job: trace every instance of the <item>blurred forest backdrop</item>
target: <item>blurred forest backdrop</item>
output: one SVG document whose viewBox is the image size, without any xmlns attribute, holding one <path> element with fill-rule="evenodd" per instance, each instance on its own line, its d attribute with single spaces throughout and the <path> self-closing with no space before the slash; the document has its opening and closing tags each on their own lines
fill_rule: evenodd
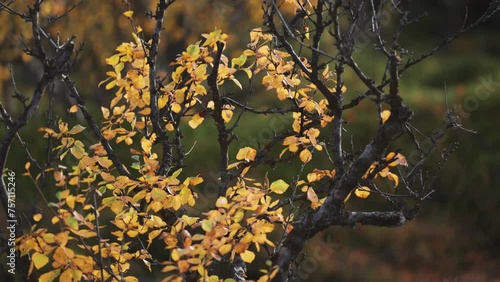
<svg viewBox="0 0 500 282">
<path fill-rule="evenodd" d="M 414 123 L 426 136 L 440 124 L 447 108 L 456 110 L 464 127 L 478 132 L 455 131 L 449 134 L 439 147 L 444 147 L 451 142 L 460 142 L 459 150 L 448 161 L 440 174 L 438 190 L 424 207 L 419 217 L 399 228 L 360 227 L 355 230 L 331 228 L 313 240 L 302 266 L 301 279 L 315 281 L 500 281 L 500 225 L 498 221 L 500 192 L 496 186 L 500 181 L 500 133 L 498 126 L 500 99 L 500 15 L 459 38 L 438 53 L 406 73 L 402 80 L 401 91 L 405 101 L 415 109 Z M 154 9 L 155 1 L 138 1 L 110 0 L 106 1 L 88 1 L 51 27 L 52 36 L 59 32 L 61 40 L 77 35 L 76 42 L 85 44 L 72 74 L 86 101 L 88 108 L 98 116 L 100 106 L 109 103 L 113 95 L 96 85 L 105 78 L 107 69 L 104 61 L 122 41 L 131 41 L 131 23 L 122 13 L 132 8 L 136 25 L 140 25 L 148 35 L 154 26 L 142 12 Z M 248 41 L 248 29 L 261 25 L 262 18 L 259 0 L 179 0 L 167 10 L 165 34 L 160 48 L 164 75 L 169 71 L 168 63 L 189 44 L 200 40 L 200 35 L 218 28 L 231 35 L 228 46 L 228 52 L 244 49 Z M 405 49 L 421 54 L 436 46 L 445 37 L 460 29 L 467 13 L 467 22 L 473 22 L 486 8 L 488 1 L 474 1 L 430 0 L 426 1 L 410 1 L 414 15 L 428 13 L 402 34 Z M 29 28 L 19 19 L 0 12 L 0 100 L 13 113 L 22 106 L 11 98 L 13 91 L 8 65 L 12 65 L 18 89 L 28 93 L 40 73 L 39 65 L 21 52 L 23 47 L 19 36 L 29 42 L 31 34 Z M 199 134 L 215 135 L 215 127 L 206 126 L 189 139 L 198 140 L 191 153 L 197 160 L 192 168 L 205 171 L 204 178 L 216 181 L 215 156 L 215 144 L 204 144 Z M 277 117 L 242 122 L 241 127 L 256 134 L 241 137 L 239 148 L 244 143 L 254 145 L 271 137 L 272 131 L 281 129 L 290 122 Z M 367 103 L 355 112 L 349 112 L 346 139 L 352 134 L 354 146 L 365 143 L 372 135 L 372 121 L 366 117 L 372 109 Z M 363 68 L 375 74 L 384 68 L 383 58 L 373 50 L 369 31 L 358 39 L 366 43 L 356 54 Z M 35 155 L 42 156 L 45 144 L 36 129 L 45 123 L 43 107 L 29 127 L 23 128 L 22 132 Z M 39 196 L 36 191 L 22 188 L 31 186 L 29 180 L 18 176 L 18 212 L 28 211 Z M 59 115 L 69 121 L 73 118 L 67 111 L 72 102 L 62 86 L 56 84 L 50 96 Z M 12 148 L 7 166 L 21 175 L 27 157 L 18 141 Z M 78 1 L 60 0 L 48 0 L 43 13 L 56 15 L 66 10 Z M 365 200 L 354 200 L 348 204 L 353 208 L 366 209 L 377 205 L 377 198 Z M 354 79 L 346 82 L 348 90 L 345 95 L 353 97 L 364 90 Z M 261 95 L 261 104 L 272 106 L 277 98 L 266 96 L 262 87 L 254 95 Z M 214 189 L 215 184 L 208 181 L 201 185 L 200 191 Z M 388 25 L 392 24 L 391 14 L 387 13 Z M 287 177 L 287 171 L 282 171 L 283 178 Z"/>
</svg>

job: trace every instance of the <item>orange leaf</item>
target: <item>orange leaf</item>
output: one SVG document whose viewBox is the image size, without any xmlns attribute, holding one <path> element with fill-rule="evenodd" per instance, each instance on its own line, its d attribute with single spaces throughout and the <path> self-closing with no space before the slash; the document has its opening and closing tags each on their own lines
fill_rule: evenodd
<svg viewBox="0 0 500 282">
<path fill-rule="evenodd" d="M 305 163 L 309 162 L 312 158 L 312 154 L 311 153 L 308 149 L 304 149 L 304 151 L 303 149 L 299 155 L 300 160 Z"/>
<path fill-rule="evenodd" d="M 361 186 L 363 187 L 356 188 L 355 193 L 356 196 L 363 199 L 367 198 L 370 194 L 370 188 L 366 186 Z"/>
<path fill-rule="evenodd" d="M 73 105 L 73 107 L 72 105 L 68 111 L 70 112 L 68 113 L 74 113 L 78 112 L 78 107 L 77 105 Z"/>
</svg>

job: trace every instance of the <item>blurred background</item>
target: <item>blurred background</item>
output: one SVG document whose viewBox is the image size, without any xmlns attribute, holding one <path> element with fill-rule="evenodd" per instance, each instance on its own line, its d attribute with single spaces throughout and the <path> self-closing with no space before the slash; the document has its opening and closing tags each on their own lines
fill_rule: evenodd
<svg viewBox="0 0 500 282">
<path fill-rule="evenodd" d="M 453 142 L 459 142 L 459 148 L 441 170 L 432 199 L 424 204 L 420 216 L 399 228 L 358 227 L 354 229 L 332 227 L 312 239 L 297 273 L 297 280 L 305 281 L 500 281 L 500 230 L 498 206 L 500 191 L 496 186 L 500 181 L 500 133 L 498 126 L 500 99 L 500 14 L 459 38 L 431 57 L 404 73 L 401 83 L 402 96 L 415 112 L 412 124 L 427 136 L 440 126 L 447 109 L 455 111 L 464 127 L 478 133 L 461 130 L 449 131 L 426 166 L 431 172 L 436 169 L 441 150 Z M 130 8 L 135 11 L 134 20 L 149 35 L 154 25 L 143 13 L 155 9 L 155 1 L 88 1 L 49 27 L 51 34 L 64 40 L 75 34 L 83 49 L 71 74 L 94 117 L 100 117 L 100 106 L 108 106 L 114 94 L 97 86 L 109 70 L 104 62 L 121 42 L 132 41 L 130 21 L 121 14 Z M 160 62 L 164 75 L 170 70 L 168 64 L 188 45 L 201 39 L 200 35 L 218 28 L 230 35 L 226 52 L 229 57 L 238 55 L 249 41 L 248 30 L 262 24 L 261 0 L 179 0 L 167 10 L 164 36 L 162 40 Z M 466 25 L 474 22 L 486 9 L 489 1 L 441 0 L 405 1 L 414 16 L 427 14 L 402 32 L 401 42 L 403 47 L 418 56 L 437 46 L 443 39 L 461 28 L 467 13 Z M 19 113 L 22 104 L 10 97 L 13 91 L 8 65 L 12 65 L 18 90 L 30 94 L 40 74 L 40 64 L 22 53 L 22 39 L 29 43 L 31 39 L 30 26 L 2 10 L 0 17 L 0 100 L 10 113 Z M 216 136 L 216 129 L 212 124 L 206 123 L 195 132 L 186 127 L 184 144 L 188 149 L 195 144 L 187 160 L 190 170 L 201 173 L 205 180 L 198 192 L 207 195 L 197 210 L 203 210 L 216 187 L 217 171 L 217 143 L 204 141 Z M 37 128 L 45 125 L 48 100 L 53 98 L 56 116 L 74 124 L 83 122 L 81 117 L 68 114 L 67 109 L 73 104 L 61 83 L 56 83 L 53 93 L 47 96 L 30 124 L 19 132 L 34 154 L 43 159 L 45 144 Z M 279 116 L 242 121 L 238 129 L 240 140 L 233 145 L 232 158 L 242 146 L 256 146 L 271 138 L 273 132 L 289 128 L 292 120 Z M 375 108 L 372 103 L 364 102 L 354 110 L 346 112 L 346 143 L 352 138 L 355 149 L 362 149 L 376 130 Z M 21 176 L 27 159 L 20 143 L 16 142 L 11 149 L 7 166 L 18 173 L 18 212 L 28 213 L 39 197 L 30 180 Z M 368 75 L 380 82 L 385 63 L 383 56 L 375 51 L 368 33 L 366 37 L 361 36 L 355 58 Z M 348 204 L 348 209 L 357 210 L 391 209 L 388 204 L 376 196 L 362 201 L 353 198 Z M 46 0 L 44 6 L 44 16 L 62 14 L 78 1 Z M 268 95 L 262 87 L 257 87 L 251 105 L 262 108 L 279 105 L 274 94 Z M 346 73 L 346 102 L 366 90 L 352 74 Z M 291 181 L 295 174 L 292 166 L 268 172 L 271 176 Z M 393 150 L 402 149 L 403 154 L 412 153 L 407 138 L 395 143 Z M 309 166 L 327 169 L 330 164 L 325 160 L 317 160 Z M 388 35 L 397 19 L 394 14 L 389 13 Z M 125 149 L 121 159 L 131 161 Z M 86 134 L 84 138 L 96 143 L 92 135 Z M 148 279 L 161 280 L 160 276 L 143 276 Z M 25 1 L 20 1 L 16 7 L 25 8 Z M 223 91 L 238 91 L 229 87 Z M 2 125 L 0 135 L 6 132 Z"/>
</svg>

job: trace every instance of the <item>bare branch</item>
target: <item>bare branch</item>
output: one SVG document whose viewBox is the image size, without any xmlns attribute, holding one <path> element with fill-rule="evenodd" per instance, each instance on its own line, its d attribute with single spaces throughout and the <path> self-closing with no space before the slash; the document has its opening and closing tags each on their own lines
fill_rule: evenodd
<svg viewBox="0 0 500 282">
<path fill-rule="evenodd" d="M 119 160 L 108 141 L 103 135 L 100 129 L 86 108 L 83 100 L 78 92 L 74 83 L 67 75 L 63 75 L 63 80 L 68 88 L 70 92 L 70 96 L 76 100 L 78 106 L 82 112 L 87 123 L 90 127 L 106 151 L 109 157 L 117 169 L 120 174 L 128 176 L 130 175 L 123 164 Z"/>
<path fill-rule="evenodd" d="M 225 46 L 223 42 L 218 41 L 216 44 L 217 46 L 217 52 L 214 59 L 212 72 L 207 79 L 208 85 L 212 94 L 214 104 L 214 108 L 212 116 L 216 124 L 218 133 L 218 140 L 220 152 L 219 168 L 221 176 L 221 180 L 219 188 L 219 196 L 225 196 L 230 180 L 229 174 L 227 168 L 229 159 L 228 152 L 229 141 L 228 138 L 229 132 L 226 127 L 223 117 L 223 100 L 218 88 L 218 72 L 221 60 L 222 53 Z"/>
</svg>

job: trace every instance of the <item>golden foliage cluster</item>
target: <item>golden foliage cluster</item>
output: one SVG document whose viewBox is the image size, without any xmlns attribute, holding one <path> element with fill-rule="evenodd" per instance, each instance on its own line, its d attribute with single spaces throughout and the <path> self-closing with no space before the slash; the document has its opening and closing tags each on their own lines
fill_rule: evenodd
<svg viewBox="0 0 500 282">
<path fill-rule="evenodd" d="M 158 137 L 151 131 L 150 68 L 147 47 L 152 42 L 144 42 L 138 27 L 132 41 L 120 44 L 113 55 L 104 60 L 111 69 L 102 83 L 106 90 L 115 93 L 108 107 L 101 107 L 103 120 L 101 130 L 106 140 L 118 143 L 124 142 L 130 150 L 133 162 L 127 169 L 131 176 L 120 175 L 101 144 L 97 143 L 87 147 L 77 138 L 86 127 L 76 124 L 70 130 L 67 123 L 60 121 L 57 129 L 39 128 L 46 136 L 57 140 L 58 144 L 54 149 L 61 161 L 70 153 L 79 162 L 67 170 L 60 168 L 51 169 L 58 191 L 56 195 L 57 201 L 50 203 L 54 214 L 50 221 L 59 231 L 51 231 L 35 224 L 29 233 L 17 239 L 20 253 L 31 256 L 30 274 L 35 268 L 41 273 L 40 281 L 93 281 L 108 280 L 139 281 L 130 271 L 132 262 L 141 263 L 151 271 L 153 266 L 161 265 L 167 281 L 181 281 L 184 273 L 190 272 L 197 273 L 200 281 L 218 281 L 223 279 L 211 273 L 210 266 L 217 261 L 231 261 L 238 255 L 245 263 L 252 263 L 259 252 L 268 247 L 276 247 L 269 235 L 276 229 L 290 233 L 293 214 L 287 215 L 280 204 L 280 195 L 298 187 L 312 210 L 320 207 L 325 199 L 318 196 L 313 185 L 326 178 L 335 179 L 335 171 L 312 169 L 304 179 L 290 184 L 281 179 L 254 179 L 246 176 L 257 156 L 257 149 L 247 146 L 239 149 L 234 157 L 236 161 L 226 168 L 231 171 L 243 167 L 236 181 L 215 203 L 213 208 L 196 216 L 183 215 L 169 223 L 160 215 L 194 207 L 198 197 L 195 188 L 205 180 L 198 175 L 185 175 L 182 169 L 169 172 L 167 176 L 156 174 L 161 164 L 154 149 Z M 248 48 L 231 59 L 222 54 L 217 80 L 218 84 L 232 83 L 242 88 L 235 74 L 242 72 L 249 78 L 260 75 L 262 85 L 280 100 L 293 100 L 302 111 L 293 113 L 291 129 L 295 134 L 283 139 L 281 157 L 286 153 L 298 157 L 303 164 L 310 162 L 315 153 L 323 150 L 320 131 L 336 117 L 329 114 L 327 100 L 316 98 L 314 85 L 305 83 L 305 74 L 297 70 L 289 54 L 272 48 L 272 37 L 258 28 L 251 31 Z M 183 122 L 195 130 L 204 123 L 206 114 L 214 109 L 214 102 L 208 92 L 207 79 L 213 66 L 218 42 L 226 42 L 229 36 L 218 29 L 202 35 L 204 39 L 188 46 L 173 62 L 173 69 L 165 84 L 158 92 L 158 109 L 166 113 L 163 120 L 166 132 L 175 132 Z M 398 176 L 389 171 L 390 167 L 406 164 L 402 154 L 390 153 L 385 157 L 385 163 L 374 163 L 366 173 L 366 178 L 372 173 L 390 179 L 398 186 Z M 336 85 L 334 73 L 327 68 L 321 73 L 321 79 L 333 89 Z M 278 269 L 269 263 L 258 281 L 268 281 L 274 277 Z M 225 123 L 233 121 L 234 106 L 225 103 L 221 114 Z M 154 257 L 149 253 L 153 245 L 167 250 L 165 257 Z M 366 186 L 355 189 L 356 196 L 366 198 L 371 190 Z M 104 214 L 113 216 L 109 222 L 98 222 L 99 217 Z M 43 221 L 42 214 L 35 214 L 34 221 Z M 130 11 L 124 14 L 125 18 L 131 18 L 135 15 Z M 31 176 L 29 162 L 24 175 Z M 73 108 L 68 112 L 75 113 L 77 109 Z"/>
</svg>

